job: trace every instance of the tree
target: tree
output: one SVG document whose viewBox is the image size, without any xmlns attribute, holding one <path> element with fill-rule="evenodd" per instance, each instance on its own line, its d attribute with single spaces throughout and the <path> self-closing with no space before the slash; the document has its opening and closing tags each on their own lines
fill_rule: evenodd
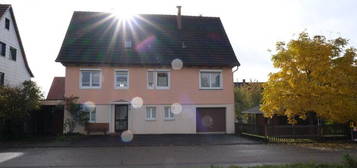
<svg viewBox="0 0 357 168">
<path fill-rule="evenodd" d="M 271 117 L 274 115 L 283 115 L 288 117 L 290 123 L 296 123 L 296 116 L 304 120 L 309 113 L 314 113 L 320 118 L 334 122 L 345 123 L 349 121 L 357 121 L 357 74 L 356 49 L 348 47 L 348 41 L 343 38 L 339 38 L 328 40 L 323 36 L 315 36 L 311 38 L 307 33 L 302 32 L 297 39 L 292 40 L 288 43 L 280 42 L 276 43 L 276 53 L 272 57 L 273 65 L 280 71 L 269 74 L 269 80 L 264 84 L 263 99 L 263 103 L 261 109 L 266 117 Z"/>
<path fill-rule="evenodd" d="M 239 87 L 234 88 L 235 102 L 236 115 L 239 117 L 242 111 L 246 110 L 253 107 L 260 105 L 262 97 L 262 87 L 261 83 L 255 82 L 250 82 L 246 84 Z"/>
<path fill-rule="evenodd" d="M 18 133 L 20 128 L 17 128 L 19 124 L 23 124 L 25 120 L 29 115 L 29 112 L 36 110 L 40 108 L 40 101 L 43 97 L 39 87 L 37 86 L 35 82 L 31 81 L 24 81 L 22 85 L 18 87 L 0 86 L 0 125 L 3 125 L 3 129 L 0 132 L 9 136 L 14 135 L 17 131 Z"/>
<path fill-rule="evenodd" d="M 31 81 L 26 81 L 19 87 L 14 87 L 4 86 L 0 87 L 0 118 L 7 120 L 8 119 L 22 119 L 26 118 L 29 114 L 30 111 L 34 110 L 39 109 L 40 105 L 40 101 L 43 97 L 39 87 L 37 86 L 35 82 Z"/>
</svg>

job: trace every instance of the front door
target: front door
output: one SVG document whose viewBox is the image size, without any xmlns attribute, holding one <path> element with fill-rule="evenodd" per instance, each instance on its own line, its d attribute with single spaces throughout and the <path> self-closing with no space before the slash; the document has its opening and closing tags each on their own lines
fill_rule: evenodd
<svg viewBox="0 0 357 168">
<path fill-rule="evenodd" d="M 116 132 L 120 132 L 124 131 L 128 129 L 128 105 L 115 105 L 115 130 Z"/>
</svg>

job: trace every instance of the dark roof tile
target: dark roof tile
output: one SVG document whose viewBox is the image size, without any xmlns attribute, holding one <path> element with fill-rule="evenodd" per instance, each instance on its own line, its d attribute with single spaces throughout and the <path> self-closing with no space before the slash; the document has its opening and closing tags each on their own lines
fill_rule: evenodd
<svg viewBox="0 0 357 168">
<path fill-rule="evenodd" d="M 176 26 L 176 15 L 137 15 L 132 21 L 125 24 L 118 24 L 118 19 L 108 13 L 90 12 L 74 12 L 73 16 L 59 54 L 56 61 L 65 64 L 102 64 L 125 65 L 170 65 L 172 60 L 178 58 L 182 60 L 185 65 L 218 66 L 235 66 L 240 65 L 231 46 L 220 19 L 216 17 L 186 16 L 182 16 L 183 27 L 179 31 Z M 132 39 L 134 46 L 132 49 L 125 49 L 123 44 L 125 39 Z"/>
<path fill-rule="evenodd" d="M 11 5 L 5 4 L 0 4 L 0 19 L 6 11 Z"/>
<path fill-rule="evenodd" d="M 49 91 L 46 99 L 49 100 L 64 100 L 65 86 L 65 77 L 55 77 L 53 80 L 51 87 Z"/>
</svg>

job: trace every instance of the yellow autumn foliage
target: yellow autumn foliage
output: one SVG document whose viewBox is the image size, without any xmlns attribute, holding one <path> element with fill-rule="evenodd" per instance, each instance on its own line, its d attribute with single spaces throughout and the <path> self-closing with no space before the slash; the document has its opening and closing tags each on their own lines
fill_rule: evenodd
<svg viewBox="0 0 357 168">
<path fill-rule="evenodd" d="M 319 117 L 326 120 L 342 123 L 353 121 L 357 122 L 357 62 L 356 49 L 348 47 L 348 41 L 343 38 L 339 38 L 328 40 L 323 36 L 318 36 L 310 37 L 307 33 L 302 32 L 297 39 L 293 39 L 289 43 L 279 42 L 276 45 L 276 52 L 272 57 L 274 67 L 278 69 L 278 72 L 269 74 L 269 80 L 264 84 L 263 99 L 263 103 L 260 110 L 263 111 L 266 117 L 271 117 L 275 115 L 283 115 L 288 117 L 290 123 L 296 123 L 296 117 L 305 119 L 308 113 L 313 112 Z"/>
</svg>

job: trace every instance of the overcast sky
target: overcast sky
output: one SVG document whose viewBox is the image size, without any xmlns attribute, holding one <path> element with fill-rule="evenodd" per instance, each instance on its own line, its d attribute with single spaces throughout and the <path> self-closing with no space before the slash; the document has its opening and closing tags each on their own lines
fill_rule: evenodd
<svg viewBox="0 0 357 168">
<path fill-rule="evenodd" d="M 0 0 L 0 3 L 12 4 L 29 64 L 35 76 L 34 80 L 39 84 L 46 96 L 54 76 L 64 76 L 64 67 L 55 61 L 63 40 L 72 15 L 73 11 L 79 11 L 128 12 L 136 14 L 177 14 L 176 5 L 182 5 L 182 15 L 192 15 L 215 16 L 220 17 L 241 65 L 234 75 L 235 81 L 241 81 L 242 79 L 264 81 L 268 80 L 268 73 L 274 71 L 270 58 L 271 54 L 267 49 L 275 49 L 274 44 L 278 41 L 288 41 L 304 30 L 311 34 L 320 34 L 332 38 L 340 36 L 350 39 L 350 44 L 357 47 L 357 1 L 353 0 L 213 0 L 128 0 L 7 0 Z"/>
</svg>

